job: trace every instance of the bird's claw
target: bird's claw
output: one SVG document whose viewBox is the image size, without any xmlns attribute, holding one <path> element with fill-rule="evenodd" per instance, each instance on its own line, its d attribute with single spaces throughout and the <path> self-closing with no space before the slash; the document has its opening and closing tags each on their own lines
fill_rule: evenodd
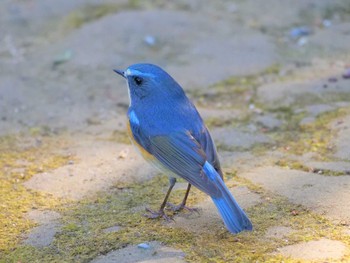
<svg viewBox="0 0 350 263">
<path fill-rule="evenodd" d="M 146 208 L 147 214 L 144 214 L 144 216 L 150 219 L 153 219 L 162 218 L 169 222 L 170 221 L 174 221 L 174 219 L 170 217 L 165 214 L 164 210 L 155 211 L 148 208 Z"/>
<path fill-rule="evenodd" d="M 186 210 L 192 213 L 193 212 L 199 213 L 199 209 L 197 208 L 191 208 L 183 204 L 177 205 L 171 204 L 173 203 L 167 203 L 167 209 L 173 211 L 175 213 L 176 213 L 182 210 Z"/>
</svg>

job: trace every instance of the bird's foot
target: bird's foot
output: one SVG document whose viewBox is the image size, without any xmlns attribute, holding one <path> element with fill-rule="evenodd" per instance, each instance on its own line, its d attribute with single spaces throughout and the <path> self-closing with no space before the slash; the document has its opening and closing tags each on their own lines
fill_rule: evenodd
<svg viewBox="0 0 350 263">
<path fill-rule="evenodd" d="M 199 209 L 197 208 L 191 208 L 187 206 L 182 203 L 179 205 L 175 205 L 171 203 L 167 203 L 167 209 L 173 211 L 175 213 L 180 212 L 178 211 L 186 210 L 192 213 L 194 212 L 199 213 Z"/>
<path fill-rule="evenodd" d="M 148 208 L 146 208 L 147 214 L 144 214 L 144 216 L 150 219 L 154 219 L 161 218 L 166 219 L 164 220 L 169 221 L 173 220 L 173 219 L 165 214 L 164 210 L 161 209 L 157 211 L 152 210 Z"/>
</svg>

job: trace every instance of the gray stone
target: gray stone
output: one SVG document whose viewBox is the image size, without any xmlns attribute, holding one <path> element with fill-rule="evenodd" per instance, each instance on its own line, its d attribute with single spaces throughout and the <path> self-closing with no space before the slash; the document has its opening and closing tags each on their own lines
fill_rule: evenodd
<svg viewBox="0 0 350 263">
<path fill-rule="evenodd" d="M 315 123 L 316 118 L 311 116 L 309 116 L 304 118 L 300 121 L 299 125 L 309 125 L 313 123 L 314 121 Z"/>
<path fill-rule="evenodd" d="M 255 183 L 261 185 L 265 188 L 287 197 L 291 202 L 305 206 L 318 213 L 326 215 L 327 217 L 336 221 L 341 221 L 350 222 L 350 206 L 348 205 L 350 198 L 350 176 L 325 176 L 317 174 L 300 171 L 283 169 L 276 167 L 268 166 L 253 169 L 250 171 L 238 175 L 250 180 Z"/>
<path fill-rule="evenodd" d="M 54 239 L 56 233 L 60 230 L 61 226 L 60 224 L 54 221 L 53 222 L 49 222 L 38 226 L 31 229 L 29 233 L 26 235 L 26 239 L 24 240 L 24 244 L 25 244 L 40 248 L 41 247 L 45 247 L 50 245 Z"/>
<path fill-rule="evenodd" d="M 328 29 L 322 30 L 317 31 L 314 35 L 309 38 L 309 42 L 312 46 L 323 49 L 325 53 L 326 52 L 342 51 L 346 51 L 350 49 L 350 36 L 348 32 L 350 24 L 349 22 L 347 23 L 342 23 L 335 25 Z"/>
<path fill-rule="evenodd" d="M 227 169 L 242 169 L 247 166 L 250 167 L 254 164 L 257 159 L 254 155 L 248 152 L 243 152 L 219 151 L 219 157 L 222 168 Z"/>
<path fill-rule="evenodd" d="M 242 113 L 240 110 L 234 109 L 213 109 L 201 108 L 197 108 L 201 116 L 204 120 L 205 121 L 213 118 L 218 119 L 222 121 L 228 121 L 234 119 L 236 119 L 240 117 Z"/>
<path fill-rule="evenodd" d="M 155 169 L 144 160 L 133 146 L 115 143 L 105 140 L 98 140 L 93 136 L 91 141 L 88 137 L 84 138 L 80 137 L 81 141 L 70 145 L 70 153 L 74 153 L 80 161 L 72 165 L 66 165 L 52 171 L 37 174 L 23 184 L 28 188 L 50 193 L 57 197 L 61 197 L 78 200 L 102 190 L 109 190 L 113 185 L 124 184 L 135 182 L 140 182 L 150 178 L 159 172 Z M 124 157 L 120 158 L 121 152 Z"/>
<path fill-rule="evenodd" d="M 36 222 L 40 224 L 46 224 L 56 220 L 60 218 L 61 216 L 60 214 L 54 211 L 46 210 L 42 211 L 38 210 L 30 210 L 26 215 L 27 218 Z"/>
<path fill-rule="evenodd" d="M 87 23 L 67 36 L 25 54 L 21 63 L 14 64 L 8 61 L 0 60 L 1 73 L 0 92 L 0 112 L 5 121 L 1 121 L 0 134 L 43 125 L 57 128 L 84 129 L 87 125 L 86 120 L 93 118 L 98 124 L 113 118 L 125 113 L 125 109 L 114 105 L 128 105 L 127 89 L 124 80 L 113 75 L 112 68 L 124 68 L 132 63 L 145 61 L 162 65 L 186 89 L 206 88 L 215 83 L 236 75 L 257 73 L 277 62 L 273 43 L 268 37 L 256 30 L 236 25 L 229 18 L 223 19 L 209 18 L 203 15 L 181 11 L 157 10 L 139 11 L 125 11 Z M 68 62 L 53 68 L 55 58 L 66 51 L 72 52 L 72 56 Z M 159 40 L 153 48 L 144 44 L 143 38 L 149 34 Z M 40 57 L 40 63 L 31 63 Z M 68 4 L 67 10 L 74 8 Z M 123 24 L 123 27 L 114 26 Z"/>
<path fill-rule="evenodd" d="M 349 137 L 350 131 L 350 115 L 348 115 L 348 116 L 338 120 L 333 123 L 332 127 L 336 132 L 337 130 L 337 135 L 335 139 L 333 140 L 335 144 L 336 148 L 336 151 L 334 155 L 336 157 L 345 160 L 350 160 L 350 141 Z"/>
<path fill-rule="evenodd" d="M 258 203 L 262 202 L 261 196 L 249 190 L 247 187 L 243 186 L 238 186 L 233 188 L 233 193 L 235 197 L 235 199 L 239 201 L 240 206 L 245 209 L 247 209 L 258 204 Z M 229 184 L 228 181 L 227 184 Z"/>
<path fill-rule="evenodd" d="M 239 130 L 235 128 L 226 127 L 222 128 L 216 128 L 212 130 L 212 136 L 217 144 L 218 145 L 223 145 L 229 147 L 237 147 L 246 149 L 252 147 L 254 144 L 259 143 L 270 143 L 271 141 L 268 137 L 262 134 L 250 133 Z"/>
<path fill-rule="evenodd" d="M 114 262 L 123 263 L 134 263 L 138 262 L 159 263 L 163 262 L 176 263 L 182 263 L 186 262 L 184 259 L 185 255 L 182 251 L 172 248 L 164 246 L 161 243 L 153 241 L 148 243 L 150 245 L 150 249 L 141 249 L 136 246 L 131 245 L 119 250 L 112 251 L 105 255 L 98 256 L 98 257 L 91 261 L 91 263 L 116 263 Z"/>
<path fill-rule="evenodd" d="M 168 65 L 167 69 L 186 88 L 205 87 L 234 75 L 254 73 L 262 70 L 276 61 L 272 43 L 263 35 L 256 31 L 236 26 L 224 20 L 214 20 L 198 15 L 180 11 L 172 11 L 159 10 L 155 11 L 131 11 L 105 17 L 93 23 L 86 25 L 61 43 L 56 46 L 61 50 L 68 47 L 76 53 L 71 63 L 81 66 L 115 65 L 118 60 L 118 66 L 127 66 L 132 61 L 144 61 L 151 56 L 153 62 L 162 65 Z M 154 50 L 144 44 L 143 40 L 146 35 L 151 35 L 160 40 Z M 227 38 L 228 34 L 233 36 L 239 34 L 240 38 Z M 116 24 L 123 24 L 123 27 L 115 27 Z M 90 41 L 91 37 L 101 41 Z M 89 41 L 91 45 L 80 45 Z M 105 46 L 110 47 L 106 53 Z M 167 28 L 172 28 L 171 32 Z M 254 60 L 250 59 L 253 55 Z"/>
<path fill-rule="evenodd" d="M 25 239 L 23 243 L 29 245 L 34 246 L 39 248 L 41 247 L 45 247 L 50 245 L 54 239 L 55 235 L 60 229 L 62 225 L 57 221 L 61 216 L 60 214 L 54 211 L 46 210 L 42 211 L 38 210 L 30 210 L 26 215 L 27 218 L 39 224 L 39 226 L 33 228 L 25 235 Z"/>
<path fill-rule="evenodd" d="M 176 216 L 174 222 L 167 223 L 168 226 L 176 228 L 180 228 L 196 233 L 201 233 L 212 234 L 218 231 L 225 231 L 225 227 L 223 222 L 212 200 L 209 197 L 195 206 L 201 212 L 197 213 L 196 212 L 190 213 L 181 213 Z M 231 192 L 239 204 L 243 209 L 248 209 L 248 208 L 258 204 L 261 202 L 261 196 L 251 191 L 245 186 L 240 186 L 238 187 L 233 187 Z M 233 180 L 229 181 L 226 181 L 226 185 L 230 188 L 230 186 Z"/>
<path fill-rule="evenodd" d="M 300 104 L 305 104 L 312 103 L 316 100 L 320 101 L 324 101 L 326 97 L 330 97 L 334 100 L 336 99 L 340 101 L 342 100 L 342 93 L 350 93 L 349 85 L 349 81 L 341 79 L 339 79 L 336 83 L 330 84 L 328 88 L 324 88 L 324 83 L 328 83 L 328 79 L 320 79 L 314 80 L 293 81 L 282 83 L 270 83 L 263 85 L 258 88 L 257 93 L 258 98 L 266 103 L 269 103 L 275 107 L 282 106 L 290 106 L 297 103 Z M 313 111 L 317 111 L 311 107 L 310 110 Z M 310 100 L 310 102 L 306 101 Z"/>
<path fill-rule="evenodd" d="M 108 233 L 112 233 L 117 232 L 122 228 L 119 226 L 114 226 L 107 228 L 103 229 L 103 232 Z"/>
<path fill-rule="evenodd" d="M 298 259 L 309 260 L 340 260 L 344 256 L 346 249 L 346 245 L 340 241 L 330 240 L 325 238 L 315 241 L 310 241 L 293 245 L 286 246 L 278 249 L 278 250 L 282 255 Z"/>
<path fill-rule="evenodd" d="M 322 162 L 310 161 L 308 162 L 304 162 L 306 166 L 307 166 L 314 169 L 328 170 L 337 172 L 341 172 L 345 174 L 346 174 L 350 173 L 350 162 Z"/>
<path fill-rule="evenodd" d="M 334 110 L 335 108 L 334 106 L 327 104 L 315 104 L 313 105 L 309 105 L 304 108 L 296 110 L 295 113 L 306 112 L 307 114 L 307 116 L 302 119 L 299 124 L 302 125 L 308 125 L 314 122 L 315 122 L 317 116 L 318 117 L 320 114 Z"/>
<path fill-rule="evenodd" d="M 276 129 L 282 126 L 283 122 L 275 117 L 271 115 L 269 115 L 263 114 L 265 115 L 260 115 L 256 117 L 256 121 L 263 126 L 271 130 Z"/>
<path fill-rule="evenodd" d="M 310 105 L 305 107 L 306 110 L 311 116 L 316 117 L 323 113 L 328 112 L 334 110 L 334 106 L 333 106 L 326 104 L 316 104 L 314 105 Z"/>
<path fill-rule="evenodd" d="M 294 25 L 299 25 L 308 21 L 309 21 L 310 17 L 321 16 L 325 9 L 330 6 L 336 6 L 345 2 L 341 0 L 333 0 L 335 1 L 324 0 L 320 1 L 316 0 L 307 0 L 309 1 L 298 0 L 291 2 L 282 2 L 278 0 L 268 0 L 263 2 L 257 1 L 240 1 L 236 2 L 238 13 L 242 14 L 244 21 L 249 22 L 249 21 L 256 27 L 260 27 L 264 29 L 278 29 L 291 27 Z"/>
</svg>

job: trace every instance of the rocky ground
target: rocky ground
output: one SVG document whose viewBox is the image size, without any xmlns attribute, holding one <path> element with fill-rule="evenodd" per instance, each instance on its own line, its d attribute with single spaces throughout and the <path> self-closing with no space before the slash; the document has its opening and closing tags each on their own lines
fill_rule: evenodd
<svg viewBox="0 0 350 263">
<path fill-rule="evenodd" d="M 350 262 L 350 139 L 350 6 L 348 0 L 246 1 L 174 1 L 170 3 L 159 1 L 102 1 L 4 0 L 0 5 L 0 262 L 287 262 Z M 142 216 L 146 207 L 157 208 L 167 189 L 167 178 L 147 165 L 131 146 L 126 135 L 125 114 L 129 102 L 125 82 L 112 72 L 112 68 L 124 68 L 140 60 L 159 64 L 177 79 L 197 106 L 213 135 L 224 167 L 226 183 L 252 220 L 255 231 L 229 235 L 209 198 L 195 189 L 190 193 L 189 205 L 199 208 L 199 213 L 182 212 L 174 215 L 174 221 L 149 220 Z M 175 203 L 181 200 L 187 184 L 179 182 L 170 199 Z"/>
</svg>

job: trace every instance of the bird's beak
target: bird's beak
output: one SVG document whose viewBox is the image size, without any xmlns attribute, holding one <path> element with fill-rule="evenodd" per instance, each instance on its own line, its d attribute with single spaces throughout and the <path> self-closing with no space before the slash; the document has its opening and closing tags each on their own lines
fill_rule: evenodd
<svg viewBox="0 0 350 263">
<path fill-rule="evenodd" d="M 115 69 L 113 71 L 118 74 L 125 78 L 126 78 L 125 73 L 124 71 Z"/>
</svg>

